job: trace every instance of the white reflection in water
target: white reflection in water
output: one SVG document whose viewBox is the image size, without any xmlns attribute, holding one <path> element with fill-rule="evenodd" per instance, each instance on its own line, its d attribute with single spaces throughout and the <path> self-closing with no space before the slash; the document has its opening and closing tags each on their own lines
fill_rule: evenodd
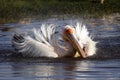
<svg viewBox="0 0 120 80">
<path fill-rule="evenodd" d="M 69 77 L 72 78 L 74 78 L 74 74 L 72 72 L 75 68 L 75 62 L 69 63 L 65 62 L 61 63 L 57 62 L 59 63 L 44 63 L 30 64 L 15 64 L 11 65 L 13 66 L 12 69 L 14 74 L 15 72 L 14 76 L 29 77 L 37 79 L 35 80 L 40 80 L 42 78 L 46 78 L 44 79 L 51 78 L 49 79 L 54 78 L 56 80 L 56 78 L 59 79 L 63 78 L 64 79 L 65 77 L 65 80 L 69 79 Z"/>
<path fill-rule="evenodd" d="M 90 65 L 92 64 L 88 62 L 90 61 L 73 61 L 70 59 L 72 61 L 59 62 L 61 63 L 57 62 L 59 63 L 54 62 L 56 63 L 38 63 L 32 64 L 34 63 L 30 64 L 18 64 L 20 63 L 12 65 L 13 66 L 12 68 L 14 75 L 14 76 L 21 77 L 25 77 L 34 79 L 39 80 L 42 78 L 43 79 L 56 79 L 54 80 L 58 79 L 71 80 L 80 79 L 82 78 L 87 79 L 88 77 L 86 75 L 87 70 L 89 69 L 89 65 Z"/>
<path fill-rule="evenodd" d="M 102 79 L 106 80 L 108 79 L 112 79 L 116 80 L 120 78 L 120 59 L 114 60 L 116 59 L 110 60 L 78 60 L 77 58 L 77 60 L 70 58 L 67 59 L 59 60 L 43 59 L 45 60 L 40 59 L 36 60 L 32 59 L 18 59 L 20 60 L 15 59 L 10 62 L 5 63 L 5 62 L 0 64 L 0 79 L 5 79 L 5 80 L 9 79 L 16 80 L 42 80 L 59 80 L 57 79 L 66 80 L 80 80 L 78 79 L 86 80 L 90 79 L 91 80 L 95 80 Z"/>
</svg>

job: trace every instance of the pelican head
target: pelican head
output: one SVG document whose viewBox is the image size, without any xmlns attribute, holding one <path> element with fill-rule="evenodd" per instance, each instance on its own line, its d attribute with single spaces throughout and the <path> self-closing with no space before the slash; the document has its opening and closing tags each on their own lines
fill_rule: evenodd
<svg viewBox="0 0 120 80">
<path fill-rule="evenodd" d="M 74 28 L 73 28 L 68 25 L 66 26 L 65 27 L 63 31 L 63 39 L 67 41 L 72 44 L 72 45 L 76 50 L 79 54 L 80 55 L 84 58 L 87 58 L 87 54 L 85 52 L 81 47 L 77 39 L 74 34 L 75 32 Z"/>
</svg>

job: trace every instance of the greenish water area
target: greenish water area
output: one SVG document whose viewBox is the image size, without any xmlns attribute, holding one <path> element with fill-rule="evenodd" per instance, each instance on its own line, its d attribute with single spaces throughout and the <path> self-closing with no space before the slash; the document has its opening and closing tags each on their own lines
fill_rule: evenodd
<svg viewBox="0 0 120 80">
<path fill-rule="evenodd" d="M 43 18 L 61 18 L 72 18 L 76 17 L 91 18 L 99 18 L 105 16 L 107 16 L 113 14 L 119 14 L 120 12 L 120 0 L 104 0 L 104 3 L 102 4 L 101 5 L 100 0 L 0 0 L 0 23 L 17 22 L 24 19 L 25 18 L 44 19 Z"/>
</svg>

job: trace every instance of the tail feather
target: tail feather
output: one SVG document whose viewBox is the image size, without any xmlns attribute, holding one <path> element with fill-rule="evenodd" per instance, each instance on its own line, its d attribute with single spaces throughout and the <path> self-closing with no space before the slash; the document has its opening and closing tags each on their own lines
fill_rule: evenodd
<svg viewBox="0 0 120 80">
<path fill-rule="evenodd" d="M 25 40 L 25 38 L 26 34 L 14 34 L 13 36 L 12 43 L 13 48 L 14 46 L 15 51 L 17 51 L 21 48 L 19 47 L 22 46 L 24 44 Z"/>
<path fill-rule="evenodd" d="M 21 43 L 25 41 L 25 38 L 23 38 L 27 35 L 25 34 L 14 34 L 12 41 L 19 43 Z"/>
</svg>

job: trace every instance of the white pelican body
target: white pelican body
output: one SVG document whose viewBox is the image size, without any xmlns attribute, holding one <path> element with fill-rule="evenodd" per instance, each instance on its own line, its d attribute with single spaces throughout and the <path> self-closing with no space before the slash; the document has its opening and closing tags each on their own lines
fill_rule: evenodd
<svg viewBox="0 0 120 80">
<path fill-rule="evenodd" d="M 42 25 L 39 30 L 37 29 L 33 29 L 33 37 L 29 36 L 30 35 L 16 34 L 14 35 L 12 40 L 13 44 L 14 47 L 17 52 L 23 54 L 23 56 L 36 57 L 50 57 L 54 58 L 61 57 L 70 56 L 74 56 L 76 53 L 77 50 L 79 54 L 83 53 L 83 57 L 85 58 L 84 54 L 88 56 L 92 56 L 96 51 L 96 42 L 93 41 L 89 36 L 89 32 L 88 32 L 86 27 L 83 25 L 79 23 L 78 22 L 75 26 L 69 25 L 67 25 L 60 30 L 59 29 L 58 31 L 56 26 L 51 24 L 52 25 Z M 71 36 L 72 34 L 72 38 Z"/>
</svg>

